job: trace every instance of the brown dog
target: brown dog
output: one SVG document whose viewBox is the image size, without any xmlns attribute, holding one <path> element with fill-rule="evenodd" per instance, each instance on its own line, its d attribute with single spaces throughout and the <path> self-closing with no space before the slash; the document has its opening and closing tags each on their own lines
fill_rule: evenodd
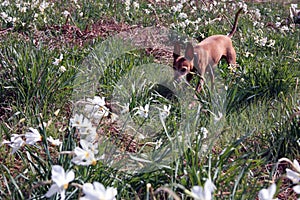
<svg viewBox="0 0 300 200">
<path fill-rule="evenodd" d="M 173 58 L 174 58 L 173 67 L 175 74 L 175 79 L 180 79 L 185 76 L 189 83 L 193 76 L 193 74 L 197 73 L 201 76 L 196 88 L 196 91 L 199 92 L 204 83 L 204 76 L 205 72 L 209 72 L 211 78 L 211 82 L 213 86 L 214 79 L 213 68 L 218 64 L 220 60 L 224 57 L 229 65 L 236 65 L 236 53 L 233 47 L 232 43 L 231 38 L 236 31 L 238 22 L 238 17 L 243 8 L 240 8 L 236 14 L 235 18 L 234 25 L 231 31 L 228 35 L 214 35 L 207 38 L 194 47 L 193 47 L 191 43 L 187 43 L 186 51 L 185 52 L 185 56 L 180 56 L 180 46 L 177 42 L 174 47 Z"/>
</svg>

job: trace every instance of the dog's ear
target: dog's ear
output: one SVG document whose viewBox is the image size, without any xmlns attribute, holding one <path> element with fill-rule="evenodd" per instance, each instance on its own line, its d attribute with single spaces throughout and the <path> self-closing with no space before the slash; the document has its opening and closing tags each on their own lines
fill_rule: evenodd
<svg viewBox="0 0 300 200">
<path fill-rule="evenodd" d="M 175 61 L 180 55 L 180 48 L 181 50 L 179 42 L 177 42 L 174 44 L 173 57 Z"/>
<path fill-rule="evenodd" d="M 188 41 L 185 53 L 185 58 L 191 61 L 194 57 L 194 49 L 193 45 L 189 42 Z"/>
</svg>

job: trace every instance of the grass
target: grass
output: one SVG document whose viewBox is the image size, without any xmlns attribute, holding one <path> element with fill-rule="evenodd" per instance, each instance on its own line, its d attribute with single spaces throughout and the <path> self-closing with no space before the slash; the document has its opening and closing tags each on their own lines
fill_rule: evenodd
<svg viewBox="0 0 300 200">
<path fill-rule="evenodd" d="M 36 128 L 42 137 L 41 141 L 33 145 L 24 144 L 16 153 L 11 154 L 11 147 L 5 143 L 0 146 L 0 196 L 4 199 L 42 199 L 51 186 L 51 170 L 53 165 L 61 165 L 66 171 L 73 170 L 76 178 L 70 183 L 66 193 L 67 199 L 76 199 L 82 196 L 82 184 L 99 181 L 106 187 L 112 186 L 118 190 L 117 199 L 189 199 L 188 190 L 197 185 L 202 186 L 209 177 L 215 185 L 214 199 L 256 199 L 260 190 L 269 186 L 273 180 L 277 183 L 277 197 L 283 199 L 296 199 L 297 195 L 292 189 L 293 184 L 285 178 L 285 169 L 290 167 L 285 163 L 277 165 L 278 160 L 283 157 L 299 160 L 299 114 L 300 110 L 299 99 L 299 24 L 293 24 L 289 16 L 290 3 L 274 3 L 226 2 L 210 3 L 202 1 L 188 1 L 178 8 L 179 2 L 157 2 L 141 1 L 134 3 L 83 0 L 79 1 L 53 1 L 49 4 L 21 1 L 19 5 L 9 1 L 0 4 L 0 42 L 0 121 L 0 142 L 11 139 L 12 134 L 24 135 L 31 127 Z M 207 36 L 229 32 L 237 7 L 247 4 L 247 12 L 240 16 L 238 30 L 232 39 L 237 53 L 238 69 L 229 69 L 222 59 L 216 72 L 217 79 L 215 92 L 210 90 L 209 82 L 195 100 L 193 89 L 198 80 L 193 80 L 190 87 L 182 83 L 173 85 L 172 58 L 172 42 L 178 38 L 183 41 L 187 38 L 200 41 Z M 71 160 L 74 155 L 67 153 L 80 146 L 80 129 L 71 126 L 70 120 L 76 112 L 89 116 L 84 110 L 87 100 L 96 96 L 105 97 L 110 116 L 92 121 L 97 131 L 98 159 L 96 164 L 87 166 L 75 165 Z M 137 114 L 138 108 L 150 104 L 149 117 L 145 119 Z M 160 115 L 166 105 L 171 105 L 169 116 L 164 120 Z M 48 140 L 49 136 L 60 139 L 61 146 L 52 146 Z M 128 41 L 131 37 L 140 46 L 133 46 Z M 118 120 L 113 121 L 113 114 L 119 115 Z M 122 114 L 126 104 L 130 110 Z M 57 66 L 53 63 L 63 55 Z M 58 199 L 60 195 L 53 195 L 51 199 Z M 182 12 L 187 14 L 186 18 L 182 17 Z M 162 32 L 170 29 L 174 32 Z"/>
</svg>

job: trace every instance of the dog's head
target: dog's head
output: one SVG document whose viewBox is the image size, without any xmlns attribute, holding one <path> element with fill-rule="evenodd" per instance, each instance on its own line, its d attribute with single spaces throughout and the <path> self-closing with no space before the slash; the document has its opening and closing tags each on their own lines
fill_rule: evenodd
<svg viewBox="0 0 300 200">
<path fill-rule="evenodd" d="M 180 44 L 178 43 L 177 42 L 174 46 L 173 57 L 174 61 L 173 62 L 174 75 L 175 80 L 180 80 L 187 75 L 193 71 L 194 67 L 194 61 L 193 63 L 194 55 L 194 48 L 191 43 L 187 43 L 186 51 L 185 52 L 185 56 L 180 56 Z"/>
</svg>

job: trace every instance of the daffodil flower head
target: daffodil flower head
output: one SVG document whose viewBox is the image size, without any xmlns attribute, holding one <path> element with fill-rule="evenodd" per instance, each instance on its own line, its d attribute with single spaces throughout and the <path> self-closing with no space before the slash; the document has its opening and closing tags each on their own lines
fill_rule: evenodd
<svg viewBox="0 0 300 200">
<path fill-rule="evenodd" d="M 296 194 L 300 194 L 300 185 L 295 185 L 297 186 L 293 186 L 293 189 Z M 299 199 L 299 198 L 298 197 L 298 199 Z"/>
<path fill-rule="evenodd" d="M 193 186 L 191 190 L 192 194 L 192 197 L 196 200 L 211 200 L 212 198 L 212 194 L 216 188 L 212 181 L 209 179 L 207 179 L 204 185 L 204 187 L 198 186 Z"/>
<path fill-rule="evenodd" d="M 42 139 L 42 137 L 37 129 L 31 128 L 29 128 L 30 132 L 26 132 L 25 135 L 26 140 L 26 144 L 33 145 L 37 142 L 41 141 Z"/>
<path fill-rule="evenodd" d="M 109 187 L 106 189 L 101 183 L 97 182 L 93 182 L 93 184 L 89 183 L 85 183 L 83 186 L 83 192 L 85 195 L 85 196 L 80 198 L 80 200 L 113 200 L 117 199 L 114 197 L 117 195 L 117 191 L 115 188 L 111 187 Z"/>
<path fill-rule="evenodd" d="M 93 144 L 85 140 L 80 140 L 81 148 L 80 147 L 76 147 L 74 150 L 75 157 L 72 160 L 73 163 L 77 165 L 81 165 L 85 166 L 92 165 L 96 165 L 97 161 L 97 160 L 94 155 L 98 153 L 98 146 L 97 144 Z"/>
<path fill-rule="evenodd" d="M 54 137 L 51 136 L 47 137 L 47 141 L 52 145 L 54 146 L 58 146 L 62 144 L 62 142 L 58 139 L 54 139 L 52 138 Z"/>
<path fill-rule="evenodd" d="M 208 128 L 202 127 L 201 126 L 200 130 L 202 134 L 202 137 L 203 139 L 207 138 L 209 131 L 206 129 Z"/>
<path fill-rule="evenodd" d="M 280 158 L 278 162 L 286 161 L 287 162 L 291 164 L 294 170 L 287 168 L 286 171 L 287 175 L 286 173 L 287 178 L 291 180 L 294 184 L 296 184 L 300 182 L 300 166 L 298 161 L 296 160 L 293 161 L 293 163 L 290 159 L 286 158 Z"/>
<path fill-rule="evenodd" d="M 71 127 L 85 127 L 89 125 L 89 120 L 85 118 L 84 117 L 81 113 L 80 115 L 76 113 L 75 116 L 70 119 Z"/>
<path fill-rule="evenodd" d="M 299 184 L 295 186 L 293 186 L 294 193 L 300 194 L 300 184 L 299 186 L 300 180 L 300 166 L 298 161 L 297 160 L 293 160 L 293 163 L 290 159 L 286 158 L 280 158 L 278 162 L 286 161 L 287 162 L 291 164 L 294 170 L 292 170 L 288 168 L 286 170 L 286 177 L 292 181 L 294 185 L 295 184 Z"/>
<path fill-rule="evenodd" d="M 55 61 L 51 64 L 58 66 L 59 64 L 63 59 L 63 53 L 62 55 L 61 53 L 59 58 L 55 58 Z"/>
<path fill-rule="evenodd" d="M 12 134 L 12 137 L 11 135 L 10 141 L 5 140 L 1 143 L 3 144 L 7 144 L 12 148 L 12 152 L 11 153 L 13 154 L 22 147 L 25 143 L 25 142 L 21 137 L 21 135 L 16 134 Z"/>
<path fill-rule="evenodd" d="M 270 185 L 269 188 L 260 190 L 258 196 L 259 200 L 273 200 L 274 195 L 276 191 L 276 184 L 274 183 Z"/>
<path fill-rule="evenodd" d="M 295 184 L 299 183 L 300 181 L 300 166 L 298 161 L 296 160 L 293 161 L 293 166 L 294 170 L 292 170 L 288 168 L 286 170 L 287 174 L 287 178 L 288 178 Z"/>
<path fill-rule="evenodd" d="M 139 115 L 139 116 L 144 118 L 148 118 L 149 114 L 149 106 L 151 105 L 147 104 L 146 103 L 145 107 L 141 106 L 138 108 L 134 108 L 137 109 L 137 113 L 136 111 L 135 115 Z"/>
<path fill-rule="evenodd" d="M 160 114 L 162 118 L 162 119 L 166 119 L 170 114 L 171 105 L 166 106 L 168 105 L 164 105 L 164 107 L 162 111 L 161 110 Z"/>
<path fill-rule="evenodd" d="M 102 97 L 96 96 L 92 99 L 88 98 L 87 100 L 89 103 L 89 104 L 85 106 L 85 112 L 87 112 L 90 117 L 95 119 L 98 120 L 104 118 L 102 117 L 107 117 L 109 114 L 109 110 L 106 106 L 105 97 Z"/>
<path fill-rule="evenodd" d="M 65 192 L 67 189 L 70 182 L 74 180 L 75 176 L 75 174 L 72 170 L 66 173 L 62 166 L 56 165 L 55 164 L 52 168 L 52 172 L 51 170 L 52 175 L 51 177 L 54 184 L 52 184 L 50 188 L 46 194 L 44 195 L 48 198 L 52 196 L 57 193 L 60 193 L 60 196 L 62 200 L 66 199 L 65 198 Z"/>
</svg>

